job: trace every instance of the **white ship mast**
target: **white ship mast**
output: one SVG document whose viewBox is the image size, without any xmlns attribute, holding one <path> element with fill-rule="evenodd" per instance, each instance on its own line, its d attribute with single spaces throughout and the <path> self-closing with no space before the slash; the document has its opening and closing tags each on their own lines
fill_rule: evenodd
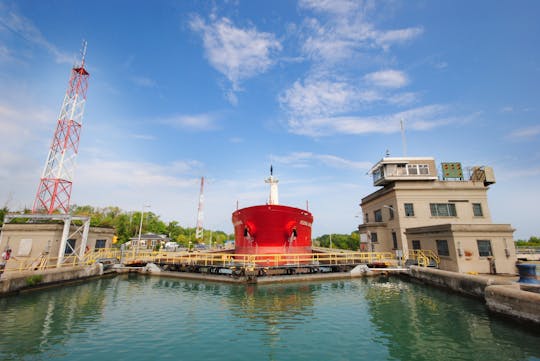
<svg viewBox="0 0 540 361">
<path fill-rule="evenodd" d="M 270 192 L 268 204 L 273 205 L 277 205 L 279 204 L 278 195 L 278 179 L 273 177 L 273 168 L 271 164 L 270 171 L 270 177 L 265 180 L 265 184 L 266 183 L 270 184 Z"/>
</svg>

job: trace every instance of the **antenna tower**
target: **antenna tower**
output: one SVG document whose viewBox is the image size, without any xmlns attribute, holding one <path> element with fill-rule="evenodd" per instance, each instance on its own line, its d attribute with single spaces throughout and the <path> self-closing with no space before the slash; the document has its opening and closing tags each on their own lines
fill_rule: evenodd
<svg viewBox="0 0 540 361">
<path fill-rule="evenodd" d="M 204 195 L 204 177 L 201 177 L 200 193 L 198 209 L 197 220 L 197 224 L 195 236 L 196 236 L 196 240 L 201 240 L 203 237 L 203 217 Z"/>
<path fill-rule="evenodd" d="M 72 68 L 67 90 L 64 98 L 57 125 L 45 164 L 33 207 L 32 213 L 44 211 L 49 214 L 57 212 L 69 213 L 70 201 L 76 157 L 78 153 L 79 142 L 87 90 L 89 74 L 85 68 L 85 61 L 87 42 L 83 41 L 81 53 L 81 63 Z"/>
<path fill-rule="evenodd" d="M 407 149 L 405 131 L 404 121 L 402 118 L 400 121 L 401 132 L 403 151 L 403 156 L 406 157 L 407 155 Z"/>
</svg>

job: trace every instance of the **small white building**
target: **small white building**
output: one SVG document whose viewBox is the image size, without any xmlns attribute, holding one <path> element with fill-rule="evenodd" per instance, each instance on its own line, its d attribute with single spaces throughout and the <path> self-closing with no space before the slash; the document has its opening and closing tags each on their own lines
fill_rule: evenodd
<svg viewBox="0 0 540 361">
<path fill-rule="evenodd" d="M 159 244 L 159 248 L 164 248 L 167 243 L 170 242 L 170 238 L 166 235 L 150 233 L 144 233 L 146 234 L 141 234 L 139 243 L 139 236 L 133 237 L 130 238 L 130 241 L 126 242 L 128 247 L 135 247 L 141 249 L 148 249 L 152 250 L 156 249 Z"/>
</svg>

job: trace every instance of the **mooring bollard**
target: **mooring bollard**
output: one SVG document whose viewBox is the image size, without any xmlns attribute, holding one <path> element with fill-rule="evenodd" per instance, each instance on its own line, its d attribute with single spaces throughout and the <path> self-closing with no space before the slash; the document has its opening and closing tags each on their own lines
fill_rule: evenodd
<svg viewBox="0 0 540 361">
<path fill-rule="evenodd" d="M 536 284 L 540 284 L 536 277 L 536 265 L 534 264 L 518 264 L 515 266 L 517 266 L 520 278 L 519 278 L 518 282 L 521 283 Z"/>
</svg>

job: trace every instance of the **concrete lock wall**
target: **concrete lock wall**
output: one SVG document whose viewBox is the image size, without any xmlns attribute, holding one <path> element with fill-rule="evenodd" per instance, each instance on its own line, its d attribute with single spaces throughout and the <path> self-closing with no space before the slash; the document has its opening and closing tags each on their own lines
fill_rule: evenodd
<svg viewBox="0 0 540 361">
<path fill-rule="evenodd" d="M 62 283 L 103 275 L 103 265 L 99 263 L 90 266 L 72 267 L 60 268 L 40 271 L 38 272 L 30 271 L 16 272 L 8 274 L 3 274 L 0 280 L 0 293 L 10 293 L 25 289 L 32 288 L 54 284 Z"/>
<path fill-rule="evenodd" d="M 531 321 L 540 324 L 540 293 L 530 292 L 521 290 L 518 285 L 514 287 L 504 285 L 493 285 L 486 288 L 485 293 L 486 305 L 491 311 L 513 317 L 522 320 Z"/>
<path fill-rule="evenodd" d="M 447 288 L 460 293 L 476 297 L 483 298 L 486 287 L 493 283 L 490 279 L 464 274 L 428 268 L 424 268 L 415 266 L 411 266 L 409 272 L 411 276 L 426 283 L 437 286 Z"/>
</svg>

